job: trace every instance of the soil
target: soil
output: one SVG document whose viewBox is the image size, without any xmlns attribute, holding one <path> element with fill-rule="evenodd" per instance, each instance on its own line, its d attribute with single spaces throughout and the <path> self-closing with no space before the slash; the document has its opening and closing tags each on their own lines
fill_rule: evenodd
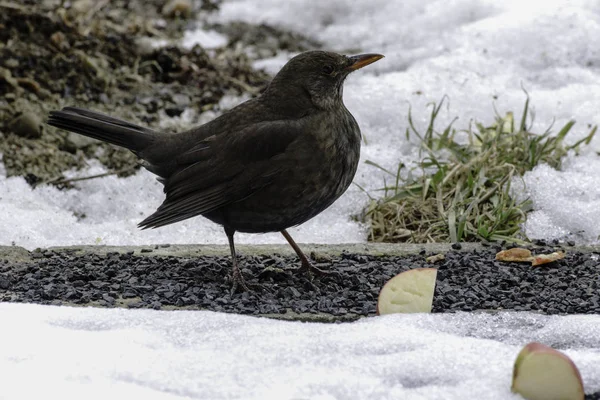
<svg viewBox="0 0 600 400">
<path fill-rule="evenodd" d="M 203 111 L 219 111 L 219 101 L 226 95 L 257 95 L 268 83 L 271 76 L 251 66 L 254 59 L 275 54 L 278 50 L 301 51 L 318 47 L 317 43 L 295 34 L 264 25 L 253 26 L 243 23 L 220 24 L 208 23 L 211 13 L 218 9 L 220 1 L 204 0 L 197 2 L 182 0 L 80 0 L 0 1 L 0 153 L 8 176 L 24 176 L 32 186 L 47 183 L 65 187 L 63 171 L 84 168 L 90 159 L 96 158 L 113 173 L 124 176 L 134 173 L 139 166 L 133 154 L 125 150 L 44 125 L 47 112 L 66 106 L 90 108 L 154 128 L 173 130 L 190 128 Z M 215 30 L 230 38 L 225 46 L 208 50 L 199 45 L 187 50 L 177 44 L 184 32 L 197 26 Z M 183 122 L 178 117 L 186 110 L 191 111 L 191 121 Z M 160 41 L 171 44 L 161 47 L 151 45 Z"/>
</svg>

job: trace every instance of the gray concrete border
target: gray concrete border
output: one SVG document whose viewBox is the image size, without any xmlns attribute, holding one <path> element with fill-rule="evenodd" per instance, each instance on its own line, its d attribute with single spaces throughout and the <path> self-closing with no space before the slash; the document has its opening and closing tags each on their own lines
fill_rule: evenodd
<svg viewBox="0 0 600 400">
<path fill-rule="evenodd" d="M 76 255 L 93 253 L 101 255 L 112 252 L 124 253 L 133 251 L 135 255 L 154 256 L 172 256 L 188 258 L 203 256 L 228 256 L 230 253 L 228 245 L 162 245 L 129 246 L 116 246 L 86 245 L 42 248 L 31 251 L 19 246 L 0 246 L 0 260 L 8 260 L 14 262 L 24 262 L 33 260 L 32 254 L 37 251 L 51 250 L 72 253 Z M 447 243 L 415 244 L 397 243 L 351 243 L 347 244 L 324 245 L 318 244 L 300 244 L 301 248 L 308 254 L 313 253 L 317 255 L 338 255 L 344 252 L 371 255 L 398 255 L 413 254 L 424 250 L 428 253 L 443 253 L 452 249 L 451 244 Z M 239 255 L 261 255 L 268 254 L 291 255 L 295 254 L 288 244 L 276 244 L 272 245 L 235 245 Z M 600 245 L 592 246 L 563 246 L 566 251 L 591 252 L 600 252 Z M 479 243 L 461 243 L 461 249 L 466 251 L 486 248 Z"/>
</svg>

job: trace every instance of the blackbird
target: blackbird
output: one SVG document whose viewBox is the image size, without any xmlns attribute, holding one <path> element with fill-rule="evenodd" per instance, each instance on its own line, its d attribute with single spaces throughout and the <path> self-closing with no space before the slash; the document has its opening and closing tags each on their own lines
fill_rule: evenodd
<svg viewBox="0 0 600 400">
<path fill-rule="evenodd" d="M 295 56 L 279 72 L 260 96 L 239 105 L 204 125 L 176 134 L 163 133 L 86 109 L 68 107 L 50 113 L 47 124 L 129 149 L 138 157 L 145 168 L 158 176 L 158 180 L 164 184 L 165 200 L 157 210 L 138 225 L 142 228 L 156 228 L 201 215 L 224 227 L 231 249 L 233 292 L 238 288 L 249 290 L 238 266 L 234 243 L 234 232 L 262 233 L 280 231 L 301 259 L 301 269 L 314 272 L 324 272 L 313 266 L 286 230 L 309 220 L 327 208 L 346 191 L 353 179 L 359 162 L 361 135 L 357 122 L 345 106 L 342 99 L 343 83 L 348 74 L 382 58 L 378 53 L 348 56 L 322 51 L 308 51 Z"/>
</svg>

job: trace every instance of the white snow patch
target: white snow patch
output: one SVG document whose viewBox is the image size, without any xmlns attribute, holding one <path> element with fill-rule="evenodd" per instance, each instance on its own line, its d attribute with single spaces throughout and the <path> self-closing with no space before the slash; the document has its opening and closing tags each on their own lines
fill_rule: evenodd
<svg viewBox="0 0 600 400">
<path fill-rule="evenodd" d="M 472 314 L 410 314 L 368 318 L 353 323 L 333 324 L 289 322 L 201 311 L 166 311 L 78 308 L 0 303 L 3 339 L 0 343 L 1 398 L 8 400 L 26 400 L 56 395 L 63 399 L 120 399 L 127 398 L 162 399 L 275 399 L 279 400 L 304 399 L 335 400 L 378 399 L 467 399 L 510 400 L 520 398 L 510 392 L 512 366 L 520 348 L 532 340 L 545 343 L 565 352 L 579 367 L 587 394 L 600 390 L 600 338 L 598 331 L 600 315 L 546 316 L 528 313 Z"/>
<path fill-rule="evenodd" d="M 227 244 L 227 239 L 221 227 L 201 218 L 195 218 L 159 229 L 139 230 L 136 225 L 157 208 L 163 200 L 163 187 L 150 172 L 142 170 L 132 176 L 123 179 L 111 176 L 75 182 L 76 189 L 60 190 L 51 186 L 41 186 L 33 189 L 21 178 L 0 178 L 0 203 L 2 207 L 0 214 L 0 243 L 4 245 L 16 244 L 31 249 L 39 247 L 86 244 L 113 245 L 138 245 L 158 243 L 185 244 Z M 338 214 L 329 210 L 323 213 L 321 223 L 327 220 L 328 232 L 319 229 L 319 222 L 311 221 L 298 228 L 289 229 L 292 235 L 314 243 L 353 243 L 362 241 L 362 232 L 357 234 L 352 222 L 347 219 L 340 219 Z M 287 243 L 279 233 L 259 235 L 236 234 L 236 243 Z M 66 178 L 72 178 L 101 174 L 108 171 L 97 162 L 91 162 L 88 170 L 66 173 Z M 338 207 L 348 214 L 356 208 L 351 196 L 361 196 L 355 189 L 350 191 L 339 203 Z M 6 175 L 2 168 L 0 177 Z M 337 235 L 330 234 L 337 231 Z"/>
<path fill-rule="evenodd" d="M 226 45 L 228 40 L 227 37 L 213 30 L 205 30 L 200 28 L 194 30 L 185 32 L 181 43 L 184 48 L 189 49 L 193 48 L 194 46 L 198 44 L 206 49 L 212 49 L 224 46 Z"/>
<path fill-rule="evenodd" d="M 526 194 L 531 200 L 536 211 L 530 214 L 526 223 L 525 230 L 530 237 L 536 239 L 570 239 L 580 242 L 600 242 L 600 225 L 598 220 L 600 212 L 600 163 L 597 156 L 588 157 L 568 157 L 561 172 L 546 165 L 542 165 L 532 171 L 525 174 Z"/>
</svg>

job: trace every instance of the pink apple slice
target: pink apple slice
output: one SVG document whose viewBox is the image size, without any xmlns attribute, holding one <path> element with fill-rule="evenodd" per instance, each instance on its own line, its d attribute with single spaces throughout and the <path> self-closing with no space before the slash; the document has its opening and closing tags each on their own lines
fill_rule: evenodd
<svg viewBox="0 0 600 400">
<path fill-rule="evenodd" d="M 514 365 L 512 385 L 511 390 L 529 400 L 583 400 L 585 396 L 581 376 L 576 366 L 568 356 L 548 346 L 535 342 L 526 345 L 518 355 Z"/>
<path fill-rule="evenodd" d="M 420 268 L 405 271 L 391 278 L 382 288 L 379 295 L 377 305 L 377 314 L 380 315 L 396 313 L 427 313 L 431 312 L 436 281 L 437 269 L 433 268 Z"/>
</svg>

